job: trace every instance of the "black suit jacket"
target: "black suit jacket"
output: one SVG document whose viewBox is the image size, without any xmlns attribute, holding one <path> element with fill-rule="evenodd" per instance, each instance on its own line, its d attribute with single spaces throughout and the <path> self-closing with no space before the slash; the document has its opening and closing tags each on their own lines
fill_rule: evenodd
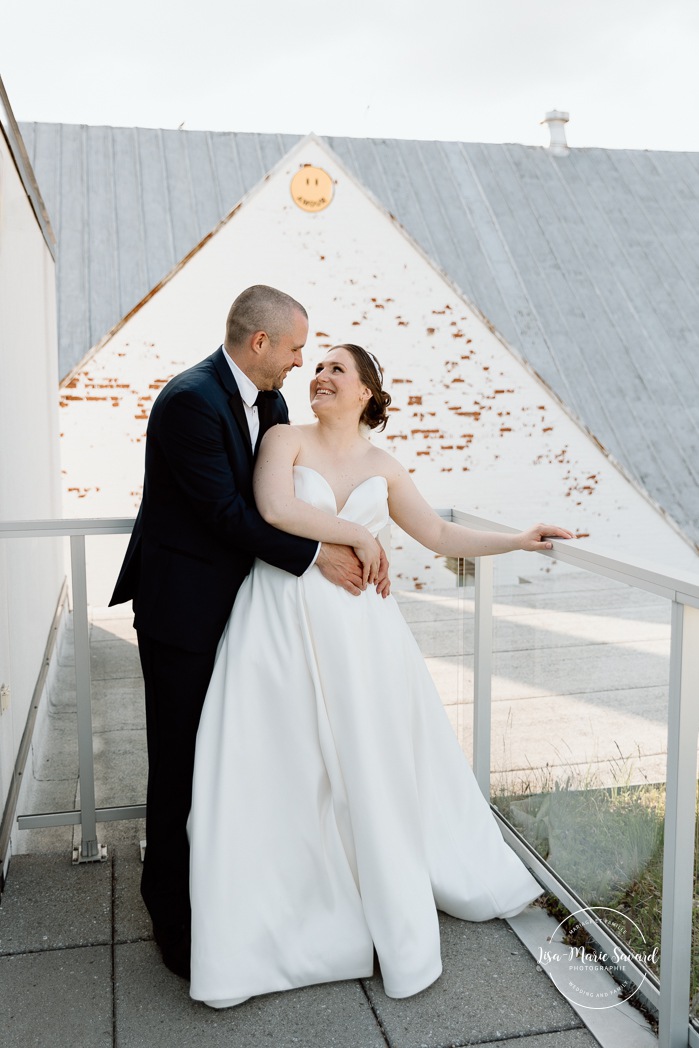
<svg viewBox="0 0 699 1048">
<path fill-rule="evenodd" d="M 143 499 L 110 605 L 134 600 L 135 628 L 154 639 L 192 651 L 207 651 L 217 644 L 233 605 L 235 595 L 256 556 L 299 576 L 312 562 L 318 543 L 286 534 L 267 524 L 255 509 L 252 488 L 253 456 L 244 405 L 222 347 L 214 354 L 171 380 L 156 398 L 148 423 Z M 260 434 L 271 425 L 288 422 L 287 406 L 280 393 L 268 402 L 267 419 L 261 422 Z"/>
</svg>

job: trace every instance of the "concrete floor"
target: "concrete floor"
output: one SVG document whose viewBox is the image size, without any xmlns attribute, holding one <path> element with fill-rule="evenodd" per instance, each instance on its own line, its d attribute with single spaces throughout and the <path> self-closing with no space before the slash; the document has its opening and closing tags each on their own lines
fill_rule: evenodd
<svg viewBox="0 0 699 1048">
<path fill-rule="evenodd" d="M 510 1037 L 524 1048 L 594 1048 L 596 1041 L 504 921 L 475 925 L 442 917 L 443 975 L 435 985 L 414 998 L 397 1001 L 384 996 L 380 975 L 368 980 L 323 985 L 259 998 L 222 1013 L 190 1000 L 185 982 L 162 967 L 138 893 L 140 865 L 135 845 L 120 841 L 111 845 L 108 862 L 74 869 L 63 855 L 16 855 L 0 909 L 0 1009 L 3 1046 L 23 1046 L 133 1046 L 238 1045 L 247 1048 L 383 1048 L 387 1045 L 403 1048 L 497 1042 L 508 1046 Z"/>
<path fill-rule="evenodd" d="M 17 832 L 0 914 L 0 1028 L 3 1045 L 89 1046 L 228 1045 L 303 1048 L 413 1048 L 495 1043 L 524 1048 L 591 1048 L 599 1044 L 505 921 L 472 924 L 441 916 L 444 974 L 432 987 L 413 998 L 397 1001 L 385 997 L 379 973 L 369 980 L 319 986 L 258 998 L 228 1012 L 214 1012 L 190 1000 L 186 984 L 163 968 L 139 894 L 141 821 L 100 825 L 100 840 L 109 845 L 107 862 L 74 867 L 69 863 L 74 833 L 71 827 Z M 514 779 L 575 771 L 605 781 L 619 772 L 619 753 L 633 764 L 633 777 L 652 777 L 662 762 L 669 634 L 665 602 L 606 581 L 571 575 L 497 590 L 493 695 L 493 759 L 496 772 Z M 117 609 L 93 612 L 91 638 L 97 806 L 144 803 L 146 770 L 142 683 L 130 616 Z M 468 753 L 470 745 L 472 666 L 472 590 L 397 594 L 403 611 L 422 648 L 453 723 Z M 27 770 L 31 811 L 73 809 L 78 791 L 72 646 L 68 633 Z M 653 1043 L 639 1018 L 637 1031 L 607 1043 L 623 1048 Z"/>
</svg>

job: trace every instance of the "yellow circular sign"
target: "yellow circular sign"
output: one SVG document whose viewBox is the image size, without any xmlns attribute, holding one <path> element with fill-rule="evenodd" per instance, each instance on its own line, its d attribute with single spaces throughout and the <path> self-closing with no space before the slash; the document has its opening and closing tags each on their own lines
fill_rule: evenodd
<svg viewBox="0 0 699 1048">
<path fill-rule="evenodd" d="M 330 204 L 333 194 L 333 182 L 330 176 L 325 170 L 306 164 L 301 167 L 292 178 L 291 185 L 291 193 L 295 203 L 303 210 L 309 212 L 317 212 L 323 210 Z"/>
</svg>

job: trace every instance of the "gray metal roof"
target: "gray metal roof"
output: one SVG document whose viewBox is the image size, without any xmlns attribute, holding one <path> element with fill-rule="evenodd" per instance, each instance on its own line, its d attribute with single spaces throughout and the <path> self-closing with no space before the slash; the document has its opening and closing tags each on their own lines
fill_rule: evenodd
<svg viewBox="0 0 699 1048">
<path fill-rule="evenodd" d="M 398 220 L 422 248 L 532 366 L 605 447 L 697 544 L 699 537 L 699 154 L 579 148 L 560 159 L 535 146 L 325 138 L 347 167 Z M 58 238 L 59 335 L 61 374 L 65 374 L 180 261 L 299 140 L 298 136 L 25 124 L 20 127 Z"/>
</svg>

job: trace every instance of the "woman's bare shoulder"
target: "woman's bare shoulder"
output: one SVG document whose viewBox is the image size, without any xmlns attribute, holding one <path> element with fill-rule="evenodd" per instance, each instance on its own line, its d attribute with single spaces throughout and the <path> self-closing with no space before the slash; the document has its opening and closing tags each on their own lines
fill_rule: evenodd
<svg viewBox="0 0 699 1048">
<path fill-rule="evenodd" d="M 300 449 L 302 442 L 301 434 L 298 432 L 299 428 L 284 423 L 280 423 L 270 427 L 264 434 L 260 446 L 260 453 L 266 452 L 268 454 L 271 452 L 286 450 L 292 450 L 296 452 Z"/>
<path fill-rule="evenodd" d="M 315 432 L 317 429 L 317 423 L 307 423 L 305 424 L 290 424 L 285 427 L 288 430 L 292 431 L 294 439 L 300 452 L 312 448 L 315 437 Z"/>
<path fill-rule="evenodd" d="M 384 476 L 389 483 L 408 473 L 392 454 L 382 449 L 372 446 L 369 455 L 369 464 L 372 470 L 375 474 Z"/>
<path fill-rule="evenodd" d="M 302 424 L 288 424 L 287 428 L 293 431 L 302 437 L 310 435 L 317 430 L 317 423 L 306 423 Z"/>
</svg>

